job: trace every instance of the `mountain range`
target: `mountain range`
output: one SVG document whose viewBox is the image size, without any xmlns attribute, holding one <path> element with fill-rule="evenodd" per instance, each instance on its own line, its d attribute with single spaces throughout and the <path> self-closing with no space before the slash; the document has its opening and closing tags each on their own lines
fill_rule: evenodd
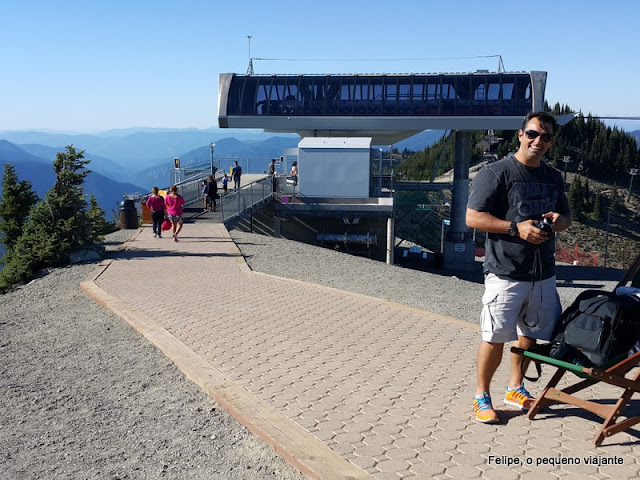
<svg viewBox="0 0 640 480">
<path fill-rule="evenodd" d="M 209 161 L 211 156 L 211 143 L 215 143 L 214 159 L 265 159 L 265 166 L 270 158 L 281 156 L 284 148 L 296 148 L 301 138 L 296 134 L 273 134 L 259 130 L 237 129 L 164 129 L 139 127 L 131 129 L 112 130 L 94 134 L 59 133 L 36 131 L 0 131 L 0 167 L 9 162 L 14 164 L 20 179 L 30 180 L 41 198 L 55 181 L 52 163 L 57 153 L 65 151 L 66 145 L 74 145 L 77 150 L 85 150 L 84 156 L 92 162 L 86 167 L 93 172 L 86 178 L 85 193 L 95 195 L 100 205 L 107 213 L 117 208 L 125 193 L 146 193 L 155 185 L 162 187 L 170 185 L 174 163 L 173 159 L 179 156 L 182 166 Z M 444 132 L 440 130 L 426 130 L 393 145 L 398 150 L 420 151 L 439 140 Z M 631 133 L 640 142 L 640 129 Z"/>
<path fill-rule="evenodd" d="M 36 156 L 5 140 L 0 140 L 0 169 L 4 170 L 4 164 L 9 163 L 14 165 L 19 179 L 31 181 L 33 189 L 41 199 L 45 194 L 54 184 L 56 177 L 53 167 L 54 153 L 50 160 Z M 119 182 L 102 174 L 92 171 L 85 179 L 84 191 L 87 196 L 93 194 L 101 208 L 105 211 L 107 219 L 113 218 L 111 212 L 117 212 L 118 205 L 123 200 L 123 194 L 148 191 L 142 187 L 126 182 Z M 91 170 L 91 164 L 88 164 L 89 170 Z"/>
</svg>

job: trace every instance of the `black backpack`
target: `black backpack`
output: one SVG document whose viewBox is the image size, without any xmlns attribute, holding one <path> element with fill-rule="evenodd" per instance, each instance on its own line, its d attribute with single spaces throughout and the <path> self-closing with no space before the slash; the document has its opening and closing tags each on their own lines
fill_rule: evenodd
<svg viewBox="0 0 640 480">
<path fill-rule="evenodd" d="M 606 362 L 627 353 L 640 339 L 640 298 L 635 295 L 617 295 L 616 293 L 598 290 L 586 290 L 577 297 L 571 306 L 564 311 L 555 328 L 549 354 L 553 358 L 588 367 L 601 365 Z"/>
</svg>

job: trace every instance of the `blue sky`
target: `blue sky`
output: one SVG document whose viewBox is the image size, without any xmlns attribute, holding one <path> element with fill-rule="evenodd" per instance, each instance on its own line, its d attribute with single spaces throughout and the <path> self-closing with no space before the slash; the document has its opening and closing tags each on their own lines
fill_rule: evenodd
<svg viewBox="0 0 640 480">
<path fill-rule="evenodd" d="M 640 28 L 640 3 L 634 0 L 530 2 L 460 0 L 454 3 L 428 0 L 401 1 L 355 0 L 309 2 L 266 0 L 205 1 L 77 0 L 0 0 L 0 130 L 33 129 L 84 132 L 133 127 L 204 128 L 217 126 L 217 74 L 225 72 L 246 73 L 249 55 L 247 34 L 252 36 L 251 56 L 260 58 L 305 59 L 313 61 L 254 61 L 255 73 L 355 73 L 464 72 L 479 69 L 497 70 L 498 58 L 462 58 L 501 55 L 507 71 L 544 70 L 548 72 L 546 99 L 551 103 L 560 102 L 587 113 L 604 116 L 640 116 Z M 629 130 L 640 129 L 640 121 L 621 125 Z"/>
</svg>

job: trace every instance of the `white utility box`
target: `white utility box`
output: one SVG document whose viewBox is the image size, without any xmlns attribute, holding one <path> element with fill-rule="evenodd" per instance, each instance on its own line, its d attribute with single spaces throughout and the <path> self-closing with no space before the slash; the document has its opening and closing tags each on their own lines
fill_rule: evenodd
<svg viewBox="0 0 640 480">
<path fill-rule="evenodd" d="M 365 198 L 370 196 L 371 162 L 371 137 L 305 137 L 299 143 L 298 147 L 299 195 L 311 197 L 342 197 Z"/>
</svg>

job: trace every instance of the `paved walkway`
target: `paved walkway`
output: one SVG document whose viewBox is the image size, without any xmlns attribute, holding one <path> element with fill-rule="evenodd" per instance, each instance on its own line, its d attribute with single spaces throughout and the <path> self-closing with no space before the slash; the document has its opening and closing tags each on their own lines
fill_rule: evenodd
<svg viewBox="0 0 640 480">
<path fill-rule="evenodd" d="M 640 469 L 640 436 L 637 431 L 615 435 L 597 449 L 591 441 L 600 422 L 571 408 L 557 407 L 531 421 L 519 412 L 500 406 L 503 425 L 481 425 L 472 419 L 471 400 L 475 387 L 475 355 L 479 332 L 475 325 L 386 301 L 301 282 L 251 272 L 222 224 L 201 220 L 185 225 L 178 244 L 168 238 L 154 239 L 150 227 L 143 227 L 139 234 L 115 260 L 106 260 L 82 287 L 97 300 L 120 315 L 153 342 L 213 398 L 308 477 L 328 479 L 483 479 L 638 478 Z M 618 393 L 600 385 L 592 390 L 595 398 L 614 399 Z M 506 381 L 507 369 L 503 365 L 497 373 L 495 398 Z M 595 457 L 603 463 L 617 461 L 620 465 L 587 465 L 585 457 Z"/>
</svg>

